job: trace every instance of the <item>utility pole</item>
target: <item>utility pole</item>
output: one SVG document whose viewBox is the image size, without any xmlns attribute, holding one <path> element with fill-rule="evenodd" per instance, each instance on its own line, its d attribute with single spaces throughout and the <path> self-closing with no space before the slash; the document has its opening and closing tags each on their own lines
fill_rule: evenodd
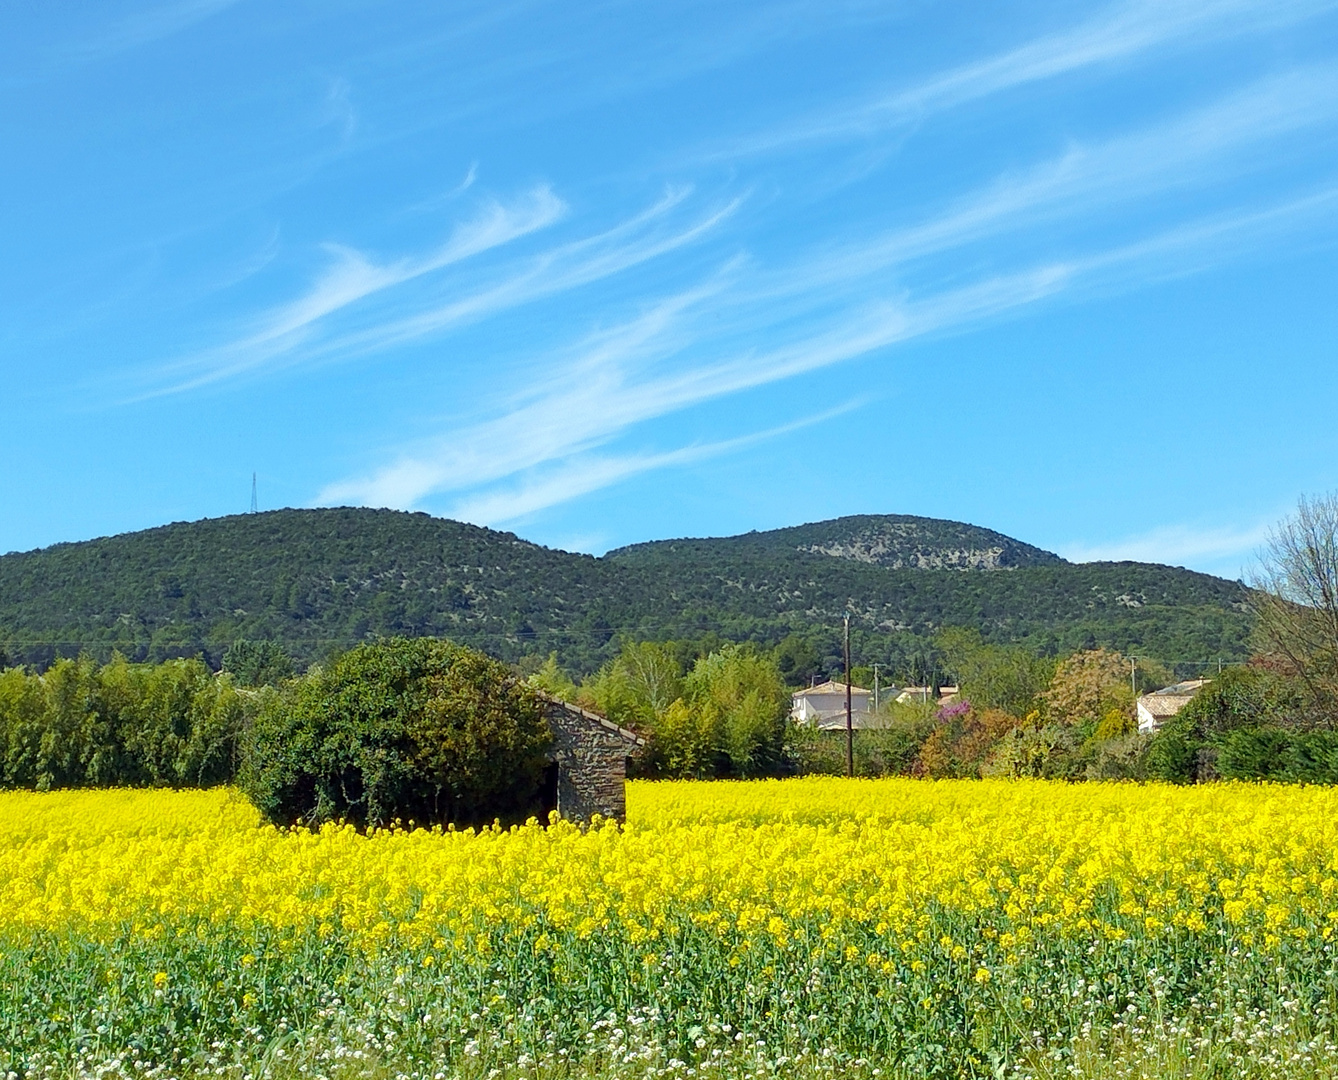
<svg viewBox="0 0 1338 1080">
<path fill-rule="evenodd" d="M 879 677 L 879 664 L 874 662 L 873 667 L 874 680 L 873 705 L 875 714 L 878 712 L 880 703 L 879 690 L 880 692 Z"/>
<path fill-rule="evenodd" d="M 1136 657 L 1130 657 L 1131 671 L 1131 690 L 1135 699 L 1137 699 L 1136 670 Z"/>
<path fill-rule="evenodd" d="M 850 617 L 847 612 L 844 621 L 844 647 L 846 736 L 846 777 L 853 777 L 853 728 L 851 686 L 850 629 Z"/>
<path fill-rule="evenodd" d="M 250 507 L 250 513 L 254 514 L 258 512 L 257 489 L 257 477 L 255 472 L 253 472 L 253 477 Z"/>
</svg>

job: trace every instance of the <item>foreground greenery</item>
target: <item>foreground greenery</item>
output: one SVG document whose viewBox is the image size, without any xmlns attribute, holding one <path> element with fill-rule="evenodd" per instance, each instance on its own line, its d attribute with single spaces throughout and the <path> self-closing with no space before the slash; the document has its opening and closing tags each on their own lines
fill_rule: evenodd
<svg viewBox="0 0 1338 1080">
<path fill-rule="evenodd" d="M 1190 789 L 1132 785 L 819 780 L 751 783 L 632 785 L 627 829 L 521 828 L 509 831 L 361 834 L 331 826 L 317 834 L 258 828 L 256 812 L 227 792 L 0 795 L 0 1069 L 22 1077 L 478 1077 L 1039 1076 L 1330 1076 L 1338 1065 L 1338 962 L 1332 943 L 1337 796 L 1329 790 L 1217 784 Z"/>
<path fill-rule="evenodd" d="M 446 637 L 510 662 L 556 652 L 563 668 L 584 677 L 614 656 L 625 640 L 717 639 L 753 642 L 767 649 L 795 634 L 816 654 L 809 668 L 826 674 L 839 668 L 841 616 L 852 610 L 855 656 L 885 665 L 897 678 L 931 677 L 939 660 L 931 640 L 945 626 L 971 626 L 994 642 L 1026 642 L 1033 652 L 1053 655 L 1098 645 L 1173 662 L 1247 657 L 1250 619 L 1239 584 L 1181 569 L 1133 563 L 1068 564 L 1043 551 L 971 525 L 894 516 L 853 518 L 737 538 L 643 545 L 596 558 L 543 548 L 503 533 L 419 514 L 347 509 L 283 511 L 214 519 L 0 557 L 0 649 L 11 663 L 40 663 L 85 651 L 105 661 L 115 648 L 134 661 L 202 655 L 214 666 L 237 638 L 279 643 L 304 666 L 368 639 L 394 635 Z M 1013 569 L 938 569 L 973 565 L 972 558 Z"/>
<path fill-rule="evenodd" d="M 521 820 L 538 809 L 536 796 L 552 737 L 539 694 L 504 665 L 475 650 L 432 639 L 399 639 L 359 646 L 268 694 L 244 733 L 239 783 L 268 819 L 277 823 L 317 825 L 336 820 L 382 828 L 400 820 L 434 824 L 489 823 L 498 818 Z"/>
<path fill-rule="evenodd" d="M 46 790 L 65 787 L 194 786 L 238 780 L 275 822 L 349 820 L 362 824 L 517 821 L 541 810 L 539 777 L 549 736 L 538 701 L 540 692 L 588 707 L 647 736 L 647 746 L 632 764 L 637 776 L 709 779 L 845 772 L 845 734 L 791 724 L 784 668 L 801 650 L 715 642 L 630 642 L 597 672 L 577 682 L 551 656 L 528 675 L 470 649 L 433 639 L 393 639 L 361 645 L 295 677 L 284 653 L 269 645 L 238 643 L 225 654 L 225 670 L 215 675 L 200 659 L 135 665 L 116 655 L 106 666 L 85 658 L 59 660 L 44 672 L 16 668 L 0 671 L 0 787 Z M 1106 650 L 1081 650 L 1064 657 L 1040 657 L 1023 647 L 986 642 L 975 631 L 949 630 L 932 643 L 961 687 L 952 701 L 888 703 L 854 739 L 855 775 L 939 778 L 1032 777 L 1070 780 L 1155 779 L 1184 783 L 1224 778 L 1338 784 L 1338 728 L 1332 710 L 1299 679 L 1258 662 L 1224 670 L 1154 736 L 1136 732 L 1134 694 L 1172 679 L 1167 669 Z M 244 686 L 269 675 L 278 686 Z"/>
</svg>

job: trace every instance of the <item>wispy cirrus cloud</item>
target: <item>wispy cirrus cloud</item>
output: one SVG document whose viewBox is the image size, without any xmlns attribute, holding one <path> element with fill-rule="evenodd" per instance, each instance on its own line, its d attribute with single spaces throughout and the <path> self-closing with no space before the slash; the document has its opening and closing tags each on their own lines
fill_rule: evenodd
<svg viewBox="0 0 1338 1080">
<path fill-rule="evenodd" d="M 303 363 L 368 355 L 427 338 L 513 308 L 611 277 L 699 240 L 735 213 L 745 197 L 738 196 L 682 222 L 668 218 L 691 195 L 691 188 L 671 188 L 652 205 L 611 228 L 577 240 L 560 243 L 498 271 L 475 274 L 465 286 L 455 279 L 433 294 L 397 305 L 392 295 L 383 306 L 366 314 L 356 327 L 328 327 L 345 310 L 395 292 L 399 288 L 554 224 L 566 214 L 566 204 L 544 185 L 512 204 L 490 203 L 485 212 L 458 227 L 444 246 L 422 257 L 379 262 L 354 249 L 330 243 L 324 247 L 333 261 L 305 294 L 263 316 L 260 326 L 225 344 L 151 371 L 146 378 L 158 384 L 136 396 L 143 398 L 186 392 L 243 375 Z"/>
<path fill-rule="evenodd" d="M 1113 208 L 1147 201 L 1175 190 L 1212 187 L 1234 172 L 1262 169 L 1274 162 L 1262 148 L 1297 132 L 1338 126 L 1338 65 L 1315 65 L 1258 81 L 1209 105 L 1150 128 L 1087 144 L 1074 144 L 1057 157 L 1020 172 L 1010 173 L 951 202 L 941 213 L 814 257 L 797 273 L 784 272 L 759 279 L 758 288 L 779 296 L 798 292 L 815 294 L 820 284 L 838 290 L 887 270 L 1059 219 L 1108 221 Z"/>
<path fill-rule="evenodd" d="M 729 439 L 689 445 L 666 452 L 606 456 L 590 455 L 564 460 L 555 467 L 513 485 L 466 497 L 451 509 L 450 517 L 485 525 L 496 525 L 512 522 L 651 471 L 696 464 L 828 422 L 857 408 L 860 402 L 853 400 L 834 408 L 758 432 Z"/>
<path fill-rule="evenodd" d="M 681 357 L 702 335 L 691 316 L 711 292 L 706 289 L 676 296 L 611 332 L 563 365 L 551 381 L 551 391 L 530 390 L 533 399 L 491 420 L 453 430 L 449 436 L 407 453 L 383 469 L 328 485 L 315 500 L 320 505 L 355 504 L 409 508 L 432 496 L 504 483 L 528 471 L 578 459 L 642 423 L 706 402 L 852 359 L 936 331 L 950 329 L 1054 295 L 1070 275 L 1066 267 L 1045 267 L 1007 278 L 991 280 L 916 302 L 887 302 L 848 316 L 837 326 L 778 348 L 699 364 L 681 363 Z M 647 457 L 616 457 L 583 461 L 569 474 L 560 468 L 536 489 L 479 493 L 461 501 L 453 512 L 473 521 L 485 513 L 495 521 L 499 506 L 530 506 L 538 489 L 551 506 L 563 490 L 582 495 L 640 472 L 688 461 L 696 450 L 684 448 L 681 460 L 675 451 Z M 742 445 L 731 441 L 715 445 L 714 454 Z"/>
<path fill-rule="evenodd" d="M 989 277 L 957 288 L 889 298 L 839 312 L 824 327 L 768 349 L 725 352 L 713 344 L 702 316 L 741 302 L 728 269 L 707 286 L 670 297 L 627 323 L 602 333 L 568 356 L 546 358 L 550 379 L 529 388 L 523 401 L 504 402 L 496 418 L 454 429 L 448 437 L 419 446 L 383 468 L 328 485 L 315 500 L 323 506 L 348 503 L 409 508 L 432 496 L 471 491 L 456 503 L 453 514 L 484 523 L 508 520 L 627 479 L 641 472 L 688 462 L 697 451 L 692 447 L 650 455 L 592 455 L 638 425 L 710 401 L 864 357 L 928 335 L 954 332 L 1086 289 L 1130 288 L 1152 277 L 1193 272 L 1225 244 L 1247 245 L 1328 214 L 1338 205 L 1338 185 L 1283 204 L 1226 213 L 1076 258 Z M 732 442 L 713 444 L 712 454 L 731 452 Z M 516 480 L 536 472 L 542 479 Z"/>
<path fill-rule="evenodd" d="M 1247 237 L 1269 236 L 1333 209 L 1334 189 L 1185 219 L 1183 206 L 1158 214 L 1158 201 L 1185 191 L 1203 193 L 1233 176 L 1272 166 L 1280 141 L 1338 124 L 1338 64 L 1314 64 L 1255 81 L 1203 106 L 1116 136 L 1072 143 L 1052 158 L 1018 169 L 873 235 L 776 257 L 768 264 L 737 254 L 744 242 L 725 235 L 734 250 L 709 252 L 715 274 L 620 300 L 581 318 L 613 324 L 567 348 L 531 353 L 504 381 L 523 388 L 475 406 L 449 433 L 404 447 L 392 461 L 327 485 L 316 501 L 413 507 L 430 498 L 453 498 L 456 514 L 480 521 L 512 520 L 644 473 L 694 461 L 699 445 L 639 454 L 612 452 L 610 446 L 641 425 L 698 405 L 877 353 L 928 335 L 951 333 L 1087 290 L 1130 287 L 1230 258 Z M 239 338 L 162 373 L 159 393 L 179 392 L 259 371 L 382 354 L 617 275 L 719 234 L 745 204 L 745 194 L 705 206 L 683 185 L 613 226 L 462 275 L 439 273 L 465 260 L 558 222 L 568 207 L 545 186 L 460 226 L 445 245 L 425 254 L 388 260 L 330 244 L 330 263 L 304 294 L 271 312 Z M 785 130 L 776 145 L 849 135 L 948 109 L 1008 89 L 1173 43 L 1311 15 L 1338 6 L 1338 0 L 1294 0 L 1266 7 L 1255 0 L 1130 0 L 1072 29 L 937 76 L 907 90 Z M 972 246 L 1058 222 L 1065 225 L 1064 255 L 1041 255 L 1016 246 L 1003 260 L 975 259 Z M 727 439 L 710 445 L 709 454 L 728 453 L 744 444 Z M 1142 216 L 1134 228 L 1116 217 L 1128 207 Z M 956 256 L 947 274 L 929 259 Z"/>
<path fill-rule="evenodd" d="M 685 223 L 652 231 L 648 226 L 657 223 L 688 196 L 690 188 L 673 189 L 649 209 L 605 232 L 558 246 L 540 254 L 492 286 L 425 307 L 408 316 L 380 320 L 371 328 L 337 336 L 317 351 L 319 355 L 367 354 L 428 337 L 478 319 L 613 276 L 703 239 L 737 211 L 746 197 L 738 196 L 709 209 Z"/>
<path fill-rule="evenodd" d="M 238 339 L 158 369 L 152 376 L 161 384 L 140 396 L 149 397 L 191 390 L 254 370 L 289 354 L 307 339 L 307 332 L 323 320 L 360 301 L 478 255 L 549 226 L 565 215 L 566 205 L 546 186 L 539 186 L 511 204 L 491 201 L 479 214 L 457 226 L 445 243 L 424 256 L 380 262 L 353 248 L 335 244 L 324 245 L 332 261 L 305 294 L 274 309 L 260 319 L 260 325 Z"/>
<path fill-rule="evenodd" d="M 706 302 L 723 296 L 723 284 L 718 280 L 659 301 L 633 319 L 590 336 L 573 347 L 534 366 L 547 372 L 509 399 L 494 405 L 500 415 L 464 426 L 404 453 L 398 460 L 365 476 L 350 478 L 327 486 L 316 499 L 321 504 L 351 503 L 410 507 L 431 493 L 460 490 L 509 478 L 541 465 L 587 452 L 635 423 L 662 414 L 667 407 L 666 389 L 637 375 L 674 356 L 689 344 L 693 336 L 686 317 Z"/>
<path fill-rule="evenodd" d="M 1075 543 L 1058 547 L 1059 553 L 1073 562 L 1110 561 L 1134 561 L 1178 565 L 1215 565 L 1229 572 L 1238 572 L 1246 566 L 1267 538 L 1272 525 L 1271 521 L 1241 526 L 1237 525 L 1210 527 L 1175 524 L 1162 525 L 1146 531 L 1095 544 Z"/>
<path fill-rule="evenodd" d="M 668 223 L 691 193 L 689 187 L 670 188 L 657 203 L 606 231 L 555 245 L 486 280 L 420 297 L 406 307 L 393 302 L 397 288 L 558 222 L 568 209 L 549 187 L 541 185 L 508 205 L 493 201 L 477 217 L 459 225 L 445 245 L 423 256 L 384 261 L 343 245 L 325 245 L 331 262 L 306 293 L 270 312 L 238 338 L 155 370 L 138 398 L 183 392 L 258 371 L 304 362 L 367 355 L 424 339 L 528 303 L 613 276 L 704 238 L 737 212 L 745 196 L 736 197 L 684 223 Z M 1002 177 L 918 223 L 888 230 L 870 240 L 805 258 L 790 267 L 753 275 L 753 300 L 795 297 L 801 305 L 823 303 L 856 281 L 873 281 L 892 268 L 1060 217 L 1075 217 L 1221 177 L 1225 170 L 1260 166 L 1259 147 L 1271 139 L 1338 120 L 1338 66 L 1317 65 L 1259 81 L 1208 106 L 1142 131 L 1068 148 L 1057 158 Z M 388 301 L 353 327 L 328 326 L 341 312 L 389 294 Z M 1213 10 L 1246 10 L 1250 4 L 1221 1 Z M 462 188 L 472 185 L 476 170 L 472 165 Z M 1179 19 L 1198 18 L 1176 7 Z"/>
<path fill-rule="evenodd" d="M 1090 20 L 930 77 L 915 85 L 842 107 L 826 110 L 710 150 L 705 156 L 722 159 L 790 150 L 809 144 L 869 136 L 883 130 L 924 120 L 930 114 L 958 107 L 1003 92 L 1100 65 L 1126 60 L 1156 49 L 1203 44 L 1206 40 L 1256 33 L 1268 27 L 1300 22 L 1335 9 L 1335 0 L 1281 0 L 1275 4 L 1251 0 L 1132 0 L 1110 6 Z"/>
<path fill-rule="evenodd" d="M 112 25 L 98 34 L 82 40 L 69 50 L 77 57 L 90 58 L 115 54 L 171 37 L 236 5 L 240 0 L 178 0 L 178 2 L 163 4 L 134 14 Z"/>
</svg>

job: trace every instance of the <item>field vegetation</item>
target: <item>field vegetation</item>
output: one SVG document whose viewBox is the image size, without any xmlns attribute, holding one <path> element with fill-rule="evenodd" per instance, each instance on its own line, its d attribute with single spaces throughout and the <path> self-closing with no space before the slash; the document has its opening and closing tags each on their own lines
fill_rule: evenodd
<svg viewBox="0 0 1338 1080">
<path fill-rule="evenodd" d="M 0 807 L 0 1071 L 23 1077 L 521 1077 L 1018 1076 L 1331 1076 L 1337 1068 L 1338 793 L 1329 788 L 1225 783 L 1187 787 L 1013 781 L 813 780 L 632 784 L 627 826 L 438 830 L 275 829 L 234 790 L 5 793 Z"/>
</svg>

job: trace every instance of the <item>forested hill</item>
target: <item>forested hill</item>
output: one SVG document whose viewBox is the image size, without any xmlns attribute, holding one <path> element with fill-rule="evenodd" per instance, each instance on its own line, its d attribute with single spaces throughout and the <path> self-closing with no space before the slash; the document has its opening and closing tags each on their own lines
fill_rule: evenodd
<svg viewBox="0 0 1338 1080">
<path fill-rule="evenodd" d="M 606 556 L 619 562 L 640 565 L 667 559 L 709 560 L 722 553 L 729 556 L 745 555 L 763 559 L 788 556 L 795 553 L 818 554 L 873 564 L 891 569 L 1012 569 L 1026 566 L 1055 565 L 1064 562 L 1059 556 L 991 530 L 963 523 L 903 515 L 858 515 L 762 532 L 754 532 L 726 538 L 654 541 L 616 549 Z"/>
<path fill-rule="evenodd" d="M 621 549 L 601 558 L 548 549 L 505 533 L 420 514 L 346 508 L 278 511 L 200 521 L 0 557 L 0 647 L 11 661 L 41 662 L 60 653 L 121 651 L 140 659 L 202 651 L 214 662 L 235 638 L 280 640 L 300 660 L 314 659 L 369 637 L 392 634 L 448 636 L 510 660 L 555 650 L 572 671 L 589 671 L 615 650 L 621 637 L 720 637 L 775 642 L 793 632 L 809 638 L 824 656 L 834 656 L 842 613 L 853 611 L 856 648 L 864 661 L 897 664 L 924 652 L 935 630 L 946 625 L 973 626 L 994 640 L 1025 640 L 1044 650 L 1103 643 L 1170 662 L 1244 656 L 1248 629 L 1243 590 L 1236 583 L 1180 569 L 1137 563 L 1070 564 L 1045 551 L 972 525 L 896 516 L 849 518 L 726 539 L 667 541 Z"/>
</svg>

